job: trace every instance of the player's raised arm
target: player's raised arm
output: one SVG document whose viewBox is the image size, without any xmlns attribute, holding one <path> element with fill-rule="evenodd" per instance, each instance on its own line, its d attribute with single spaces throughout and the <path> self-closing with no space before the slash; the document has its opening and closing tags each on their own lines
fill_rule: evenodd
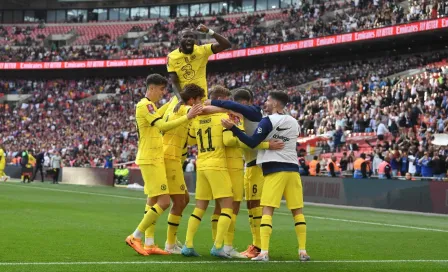
<svg viewBox="0 0 448 272">
<path fill-rule="evenodd" d="M 237 138 L 242 142 L 251 148 L 255 148 L 262 142 L 263 142 L 272 130 L 272 124 L 268 118 L 263 118 L 255 131 L 254 135 L 250 136 L 247 135 L 238 128 L 232 121 L 225 119 L 222 120 L 222 125 L 226 128 L 232 131 Z"/>
<path fill-rule="evenodd" d="M 169 72 L 170 77 L 172 83 L 173 91 L 176 97 L 177 97 L 179 102 L 183 102 L 181 98 L 180 92 L 181 94 L 181 89 L 180 82 L 178 76 L 176 72 Z M 169 71 L 169 69 L 167 70 Z"/>
<path fill-rule="evenodd" d="M 216 39 L 217 43 L 212 44 L 211 48 L 213 53 L 216 54 L 225 50 L 231 47 L 231 45 L 230 41 L 226 38 L 210 29 L 201 23 L 197 28 L 198 31 L 204 33 L 208 34 L 212 36 Z"/>
</svg>

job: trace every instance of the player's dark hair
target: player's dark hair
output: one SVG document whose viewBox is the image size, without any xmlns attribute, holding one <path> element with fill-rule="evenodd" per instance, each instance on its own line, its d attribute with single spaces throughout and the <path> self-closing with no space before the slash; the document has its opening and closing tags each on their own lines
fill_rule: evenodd
<svg viewBox="0 0 448 272">
<path fill-rule="evenodd" d="M 216 85 L 212 87 L 210 91 L 210 95 L 209 95 L 211 100 L 215 100 L 219 98 L 228 97 L 232 96 L 230 90 L 220 85 Z"/>
<path fill-rule="evenodd" d="M 147 88 L 149 85 L 156 85 L 160 86 L 161 85 L 165 85 L 165 87 L 168 83 L 167 79 L 161 75 L 159 74 L 150 74 L 146 79 L 146 84 Z"/>
<path fill-rule="evenodd" d="M 318 156 L 314 156 L 313 158 L 314 160 L 318 160 Z"/>
<path fill-rule="evenodd" d="M 195 84 L 187 84 L 184 88 L 180 95 L 182 99 L 185 103 L 192 98 L 194 99 L 198 98 L 202 98 L 205 97 L 205 90 L 199 86 Z"/>
<path fill-rule="evenodd" d="M 253 100 L 253 95 L 252 91 L 247 88 L 242 87 L 244 88 L 239 88 L 234 91 L 233 99 L 237 102 L 241 101 L 245 101 L 250 102 Z"/>
<path fill-rule="evenodd" d="M 269 96 L 273 99 L 279 102 L 284 106 L 286 106 L 289 100 L 289 98 L 287 94 L 285 92 L 281 91 L 273 91 L 269 93 Z"/>
</svg>

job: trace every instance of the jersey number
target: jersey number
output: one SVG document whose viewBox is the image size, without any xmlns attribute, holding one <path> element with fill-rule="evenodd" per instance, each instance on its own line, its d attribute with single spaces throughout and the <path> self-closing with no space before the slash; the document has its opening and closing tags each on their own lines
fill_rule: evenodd
<svg viewBox="0 0 448 272">
<path fill-rule="evenodd" d="M 197 131 L 197 136 L 199 137 L 200 147 L 200 151 L 201 153 L 211 151 L 215 151 L 215 148 L 213 147 L 211 131 L 211 127 L 209 127 L 204 131 L 206 135 L 207 133 L 208 143 L 208 149 L 204 148 L 204 144 L 202 132 L 202 128 Z"/>
<path fill-rule="evenodd" d="M 257 189 L 257 185 L 255 185 L 257 184 L 253 185 L 252 190 L 254 195 L 257 194 L 258 190 Z"/>
</svg>

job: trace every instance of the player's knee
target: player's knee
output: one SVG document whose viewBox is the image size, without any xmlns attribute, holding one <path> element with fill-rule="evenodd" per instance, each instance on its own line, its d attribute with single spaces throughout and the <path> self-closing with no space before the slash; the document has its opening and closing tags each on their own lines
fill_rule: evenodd
<svg viewBox="0 0 448 272">
<path fill-rule="evenodd" d="M 303 214 L 303 209 L 301 208 L 297 209 L 292 209 L 291 211 L 293 216 L 294 216 L 298 215 Z"/>
<path fill-rule="evenodd" d="M 163 195 L 158 197 L 157 203 L 160 207 L 161 208 L 164 210 L 168 209 L 168 208 L 170 205 L 170 196 L 168 195 Z"/>
<path fill-rule="evenodd" d="M 185 195 L 185 206 L 187 206 L 190 202 L 190 197 L 188 191 Z"/>
<path fill-rule="evenodd" d="M 233 202 L 233 212 L 236 216 L 239 212 L 240 208 L 240 203 L 242 202 Z"/>
</svg>

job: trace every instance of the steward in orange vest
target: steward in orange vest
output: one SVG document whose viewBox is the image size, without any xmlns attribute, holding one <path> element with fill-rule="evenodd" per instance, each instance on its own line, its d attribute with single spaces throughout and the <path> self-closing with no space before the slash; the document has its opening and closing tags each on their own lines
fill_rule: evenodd
<svg viewBox="0 0 448 272">
<path fill-rule="evenodd" d="M 340 167 L 336 164 L 336 157 L 334 156 L 332 156 L 330 161 L 328 163 L 326 168 L 328 172 L 328 176 L 334 177 L 339 176 L 341 175 L 341 171 Z"/>
<path fill-rule="evenodd" d="M 318 160 L 318 156 L 314 156 L 312 161 L 309 164 L 309 175 L 312 176 L 317 176 L 318 173 L 319 175 L 320 169 L 320 164 Z"/>
</svg>

